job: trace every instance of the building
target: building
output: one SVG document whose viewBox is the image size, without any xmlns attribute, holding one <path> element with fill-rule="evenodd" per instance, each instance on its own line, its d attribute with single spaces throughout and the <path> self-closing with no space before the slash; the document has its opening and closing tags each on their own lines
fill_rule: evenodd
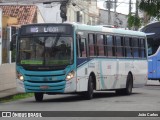
<svg viewBox="0 0 160 120">
<path fill-rule="evenodd" d="M 85 1 L 79 0 L 74 0 L 74 3 L 72 0 L 68 6 L 67 15 L 67 21 L 72 22 L 77 22 L 85 24 L 94 25 L 98 24 L 99 18 L 99 9 L 97 7 L 97 1 L 95 0 L 83 0 Z"/>
<path fill-rule="evenodd" d="M 35 5 L 0 5 L 1 10 L 2 8 L 3 14 L 4 15 L 17 18 L 18 20 L 18 25 L 29 24 L 34 23 L 43 22 L 43 19 L 40 13 L 39 14 L 39 10 L 37 6 Z"/>
<path fill-rule="evenodd" d="M 53 3 L 49 5 L 45 5 L 45 4 L 40 3 L 35 5 L 38 7 L 38 14 L 41 14 L 36 17 L 40 17 L 43 18 L 43 22 L 46 23 L 61 23 L 62 21 L 62 20 L 60 16 L 60 3 Z M 37 19 L 39 20 L 38 23 L 41 23 L 39 18 Z"/>
<path fill-rule="evenodd" d="M 99 24 L 104 25 L 114 25 L 121 28 L 127 28 L 128 23 L 127 25 L 128 18 L 127 15 L 122 14 L 120 13 L 116 13 L 116 14 L 112 11 L 110 11 L 110 18 L 108 14 L 109 14 L 108 10 L 100 9 L 99 22 Z M 108 20 L 109 18 L 110 20 Z M 110 21 L 110 23 L 108 22 Z"/>
<path fill-rule="evenodd" d="M 43 20 L 41 16 L 39 15 L 39 11 L 36 5 L 0 5 L 0 46 L 0 97 L 2 97 L 14 94 L 16 93 L 16 81 L 15 83 L 16 77 L 15 64 L 13 59 L 11 58 L 15 58 L 15 53 L 10 51 L 10 42 L 11 38 L 13 31 L 15 34 L 16 30 L 12 28 L 14 28 L 24 24 L 36 23 L 41 21 L 42 23 L 43 21 Z"/>
</svg>

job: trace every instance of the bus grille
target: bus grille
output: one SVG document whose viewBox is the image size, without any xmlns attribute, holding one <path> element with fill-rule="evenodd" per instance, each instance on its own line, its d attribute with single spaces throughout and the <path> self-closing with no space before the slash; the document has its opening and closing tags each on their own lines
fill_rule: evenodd
<svg viewBox="0 0 160 120">
<path fill-rule="evenodd" d="M 25 88 L 27 93 L 28 92 L 54 92 L 58 93 L 56 92 L 63 93 L 64 91 L 66 83 L 65 76 L 66 75 L 54 76 L 36 76 L 30 75 L 32 76 L 26 75 L 25 78 L 26 78 L 24 82 Z"/>
</svg>

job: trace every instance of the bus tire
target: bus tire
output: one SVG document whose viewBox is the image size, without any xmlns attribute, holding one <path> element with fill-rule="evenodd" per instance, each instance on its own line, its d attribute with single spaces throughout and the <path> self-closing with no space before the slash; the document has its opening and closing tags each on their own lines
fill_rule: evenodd
<svg viewBox="0 0 160 120">
<path fill-rule="evenodd" d="M 37 93 L 39 92 L 35 93 L 34 92 L 35 99 L 37 102 L 41 102 L 43 99 L 43 93 Z"/>
<path fill-rule="evenodd" d="M 85 97 L 88 101 L 89 100 L 93 98 L 93 88 L 94 90 L 93 78 L 94 77 L 90 76 L 88 82 L 88 88 L 86 92 L 85 93 Z"/>
<path fill-rule="evenodd" d="M 130 95 L 132 93 L 133 83 L 133 79 L 131 74 L 129 73 L 127 77 L 126 89 L 125 87 L 124 91 L 124 95 Z"/>
<path fill-rule="evenodd" d="M 120 89 L 116 90 L 116 94 L 121 95 L 130 95 L 132 93 L 133 83 L 133 79 L 131 74 L 129 73 L 127 77 L 127 79 L 126 88 L 122 89 Z"/>
</svg>

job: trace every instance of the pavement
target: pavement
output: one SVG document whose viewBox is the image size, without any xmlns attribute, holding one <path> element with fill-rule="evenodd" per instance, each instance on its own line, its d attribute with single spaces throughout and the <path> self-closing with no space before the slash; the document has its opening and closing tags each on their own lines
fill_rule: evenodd
<svg viewBox="0 0 160 120">
<path fill-rule="evenodd" d="M 16 89 L 17 88 L 12 88 L 14 89 L 11 89 L 3 91 L 0 92 L 0 98 L 1 98 L 12 95 L 17 94 Z M 160 86 L 160 84 L 159 80 L 148 80 L 146 84 L 146 86 Z"/>
<path fill-rule="evenodd" d="M 9 89 L 1 91 L 0 92 L 0 98 L 2 98 L 13 95 L 17 94 L 16 88 L 11 88 L 13 89 Z"/>
<path fill-rule="evenodd" d="M 160 85 L 160 84 L 159 80 L 148 80 L 146 84 L 146 86 L 155 86 L 153 85 L 158 86 Z"/>
</svg>

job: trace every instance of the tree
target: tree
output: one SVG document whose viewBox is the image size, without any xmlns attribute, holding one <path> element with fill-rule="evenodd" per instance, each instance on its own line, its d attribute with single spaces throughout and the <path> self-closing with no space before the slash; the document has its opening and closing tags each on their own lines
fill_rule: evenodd
<svg viewBox="0 0 160 120">
<path fill-rule="evenodd" d="M 141 25 L 141 21 L 138 15 L 138 4 L 139 4 L 138 0 L 136 0 L 136 11 L 134 15 L 132 15 L 131 10 L 131 0 L 130 1 L 130 5 L 129 10 L 130 8 L 128 18 L 128 28 L 131 29 L 131 28 L 135 30 L 139 30 L 138 29 Z M 133 27 L 135 28 L 132 28 Z"/>
<path fill-rule="evenodd" d="M 155 17 L 160 18 L 160 13 L 159 15 L 160 11 L 160 0 L 141 0 L 139 5 L 139 9 L 146 12 L 148 15 Z"/>
<path fill-rule="evenodd" d="M 139 17 L 134 15 L 129 14 L 128 17 L 128 26 L 129 28 L 134 27 L 138 27 L 139 28 L 141 26 L 141 22 Z M 137 29 L 137 28 L 135 29 L 136 31 Z"/>
</svg>

